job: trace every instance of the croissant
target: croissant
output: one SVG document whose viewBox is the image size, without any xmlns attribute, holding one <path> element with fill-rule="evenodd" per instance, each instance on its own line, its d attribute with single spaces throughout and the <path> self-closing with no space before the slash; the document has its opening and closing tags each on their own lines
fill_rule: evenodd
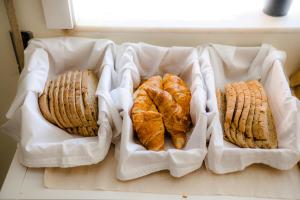
<svg viewBox="0 0 300 200">
<path fill-rule="evenodd" d="M 183 111 L 182 107 L 174 100 L 170 93 L 160 88 L 156 87 L 153 87 L 149 86 L 151 87 L 146 87 L 145 89 L 147 93 L 157 107 L 159 111 L 162 115 L 164 124 L 168 132 L 170 133 L 172 141 L 176 149 L 181 149 L 185 146 L 186 140 L 186 132 L 188 131 L 189 127 L 189 121 L 184 112 Z"/>
<path fill-rule="evenodd" d="M 150 150 L 159 151 L 164 149 L 164 127 L 162 115 L 158 111 L 155 105 L 144 89 L 147 87 L 151 87 L 161 89 L 162 87 L 162 78 L 159 76 L 155 76 L 150 78 L 146 81 L 135 91 L 134 96 L 134 103 L 131 112 L 131 116 L 133 123 L 133 127 L 137 135 L 139 140 L 146 148 Z"/>
<path fill-rule="evenodd" d="M 191 93 L 190 91 L 183 80 L 177 76 L 175 75 L 169 74 L 165 74 L 163 78 L 163 89 L 171 94 L 172 96 L 175 100 L 181 107 L 183 112 L 189 120 L 190 123 L 190 109 Z"/>
</svg>

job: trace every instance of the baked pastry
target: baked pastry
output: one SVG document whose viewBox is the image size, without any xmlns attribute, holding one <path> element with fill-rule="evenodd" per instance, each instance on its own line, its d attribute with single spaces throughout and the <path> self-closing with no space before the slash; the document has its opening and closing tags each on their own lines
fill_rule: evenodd
<svg viewBox="0 0 300 200">
<path fill-rule="evenodd" d="M 45 119 L 70 133 L 85 136 L 97 136 L 98 128 L 97 122 L 98 112 L 97 98 L 95 94 L 98 82 L 98 79 L 92 71 L 88 70 L 82 71 L 72 71 L 59 75 L 57 80 L 47 81 L 46 85 L 42 94 L 39 98 L 39 105 L 41 112 Z"/>
<path fill-rule="evenodd" d="M 134 102 L 133 106 L 131 110 L 131 116 L 133 123 L 133 127 L 137 135 L 139 140 L 148 150 L 159 151 L 164 149 L 164 126 L 162 116 L 158 111 L 155 105 L 150 98 L 145 90 L 145 88 L 149 87 L 153 88 L 162 89 L 162 78 L 159 76 L 155 76 L 150 78 L 146 81 L 135 91 L 134 96 Z"/>
<path fill-rule="evenodd" d="M 174 146 L 178 149 L 182 149 L 186 143 L 186 133 L 189 131 L 191 122 L 190 115 L 190 107 L 191 93 L 183 81 L 177 76 L 170 74 L 166 74 L 163 79 L 159 76 L 154 76 L 145 81 L 134 93 L 134 103 L 131 112 L 131 116 L 134 129 L 140 141 L 147 149 L 154 150 L 162 150 L 164 145 L 164 127 L 170 135 Z"/>
<path fill-rule="evenodd" d="M 190 118 L 190 109 L 191 93 L 190 91 L 183 80 L 179 77 L 175 75 L 171 74 L 165 74 L 163 77 L 163 89 L 172 95 L 173 99 L 181 106 L 182 110 L 182 112 L 187 116 L 185 117 Z"/>
<path fill-rule="evenodd" d="M 268 101 L 266 93 L 262 85 L 258 81 L 254 80 L 253 81 L 233 83 L 225 85 L 225 95 L 219 89 L 216 93 L 218 103 L 218 107 L 220 115 L 220 119 L 224 129 L 224 139 L 243 148 L 277 148 L 277 139 L 276 128 L 275 128 L 271 110 Z M 225 100 L 221 97 L 225 96 Z M 227 108 L 223 108 L 225 104 Z"/>
<path fill-rule="evenodd" d="M 186 140 L 186 133 L 188 132 L 189 128 L 189 124 L 190 122 L 186 115 L 183 111 L 182 107 L 178 104 L 168 92 L 159 88 L 155 87 L 148 87 L 145 89 L 147 93 L 157 107 L 159 111 L 162 115 L 163 117 L 163 121 L 167 131 L 170 133 L 173 144 L 177 149 L 181 149 L 185 146 Z"/>
</svg>

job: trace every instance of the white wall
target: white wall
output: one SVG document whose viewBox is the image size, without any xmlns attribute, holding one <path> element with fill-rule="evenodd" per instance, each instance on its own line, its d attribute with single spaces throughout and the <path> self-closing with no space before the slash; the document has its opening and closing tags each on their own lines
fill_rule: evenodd
<svg viewBox="0 0 300 200">
<path fill-rule="evenodd" d="M 169 46 L 173 45 L 188 46 L 186 45 L 195 46 L 204 43 L 211 42 L 235 45 L 249 46 L 258 45 L 265 42 L 273 44 L 276 48 L 281 49 L 287 52 L 288 58 L 286 68 L 288 75 L 300 68 L 300 31 L 292 33 L 253 32 L 232 32 L 228 31 L 218 32 L 206 32 L 182 34 L 183 33 L 168 33 L 146 32 L 142 33 L 118 32 L 104 32 L 100 31 L 88 32 L 76 31 L 71 34 L 78 36 L 82 36 L 104 38 L 108 38 L 113 40 L 118 43 L 130 41 L 135 42 L 141 41 L 153 44 Z M 0 88 L 0 125 L 5 121 L 5 114 L 15 94 L 18 76 L 17 66 L 12 46 L 9 35 L 9 26 L 3 1 L 0 0 Z M 46 29 L 40 0 L 15 0 L 15 4 L 20 27 L 21 30 L 29 30 L 33 32 L 36 37 L 46 37 L 63 35 L 63 32 L 58 30 L 50 30 Z M 8 137 L 0 134 L 0 186 L 5 175 L 16 146 L 16 143 Z"/>
<path fill-rule="evenodd" d="M 0 3 L 0 64 L 0 123 L 1 125 L 5 119 L 4 113 L 5 114 L 9 105 L 13 98 L 15 93 L 18 75 L 17 65 L 14 56 L 13 48 L 11 43 L 9 34 L 8 29 L 9 31 L 9 26 L 4 7 L 4 2 L 1 0 Z M 0 186 L 2 185 L 2 181 L 6 174 L 7 166 L 9 166 L 12 157 L 15 150 L 16 143 L 10 138 L 0 133 Z"/>
</svg>

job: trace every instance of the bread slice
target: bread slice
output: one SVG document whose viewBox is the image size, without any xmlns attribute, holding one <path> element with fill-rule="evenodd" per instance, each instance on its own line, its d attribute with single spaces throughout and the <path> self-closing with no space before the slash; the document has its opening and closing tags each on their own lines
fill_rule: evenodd
<svg viewBox="0 0 300 200">
<path fill-rule="evenodd" d="M 55 83 L 54 90 L 53 89 L 54 100 L 53 98 L 54 102 L 54 109 L 55 115 L 60 124 L 64 127 L 62 128 L 66 128 L 67 126 L 60 113 L 60 108 L 58 94 L 59 94 L 60 84 L 62 80 L 62 75 L 59 75 Z"/>
<path fill-rule="evenodd" d="M 239 83 L 234 83 L 232 84 L 237 94 L 237 101 L 234 114 L 233 125 L 232 129 L 235 129 L 236 131 L 237 144 L 241 147 L 245 147 L 244 148 L 248 147 L 246 143 L 246 139 L 244 133 L 245 132 L 242 132 L 238 129 L 240 120 L 241 118 L 244 107 L 245 97 L 244 91 L 243 82 L 237 82 Z"/>
<path fill-rule="evenodd" d="M 270 148 L 272 148 L 273 149 L 278 147 L 277 135 L 276 128 L 274 124 L 274 122 L 271 110 L 269 106 L 268 107 L 267 113 L 268 115 L 268 122 L 269 138 Z"/>
<path fill-rule="evenodd" d="M 269 135 L 268 128 L 268 118 L 267 113 L 268 107 L 267 96 L 263 87 L 261 84 L 261 83 L 258 82 L 258 88 L 260 92 L 261 96 L 262 99 L 260 112 L 258 124 L 258 133 L 259 135 L 261 140 L 266 140 L 270 137 L 267 136 Z"/>
<path fill-rule="evenodd" d="M 69 99 L 70 87 L 72 79 L 72 71 L 70 71 L 66 73 L 66 77 L 64 87 L 63 98 L 63 102 L 66 114 L 70 122 L 72 128 L 76 126 L 76 120 L 73 114 L 72 114 L 70 106 L 71 106 Z"/>
<path fill-rule="evenodd" d="M 255 146 L 253 138 L 252 127 L 254 115 L 255 109 L 255 86 L 254 88 L 252 84 L 247 83 L 248 89 L 249 87 L 250 97 L 250 107 L 248 117 L 246 123 L 246 137 L 247 145 L 252 148 L 256 147 Z"/>
<path fill-rule="evenodd" d="M 82 78 L 82 71 L 78 71 L 76 75 L 75 86 L 75 100 L 76 110 L 78 115 L 80 119 L 82 124 L 81 128 L 83 132 L 84 136 L 94 136 L 94 132 L 89 125 L 85 117 L 85 110 L 83 102 L 81 86 Z"/>
<path fill-rule="evenodd" d="M 240 132 L 245 133 L 246 129 L 246 120 L 247 120 L 250 108 L 250 92 L 246 83 L 245 82 L 241 82 L 240 85 L 243 90 L 244 96 L 244 103 L 241 116 L 239 122 L 238 128 Z"/>
<path fill-rule="evenodd" d="M 49 103 L 50 111 L 51 115 L 57 126 L 59 126 L 60 128 L 64 128 L 63 127 L 58 120 L 55 113 L 54 104 L 54 88 L 56 84 L 56 80 L 53 80 L 51 83 L 49 90 Z"/>
<path fill-rule="evenodd" d="M 229 133 L 229 136 L 226 135 L 224 127 L 225 118 L 226 110 L 226 100 L 225 93 L 224 95 L 220 89 L 217 89 L 216 93 L 218 109 L 219 111 L 220 122 L 222 126 L 223 130 L 224 139 L 229 142 L 234 143 L 234 142 L 231 137 Z"/>
<path fill-rule="evenodd" d="M 257 81 L 249 81 L 248 83 L 252 89 L 254 93 L 255 99 L 255 106 L 253 119 L 252 126 L 252 130 L 253 136 L 255 140 L 260 140 L 260 137 L 258 133 L 258 123 L 260 111 L 261 103 L 261 95 L 257 85 Z"/>
<path fill-rule="evenodd" d="M 240 83 L 233 83 L 232 85 L 234 88 L 236 92 L 237 96 L 237 101 L 235 109 L 234 117 L 233 121 L 235 128 L 238 128 L 239 124 L 239 121 L 243 110 L 244 102 L 244 93 L 242 85 L 242 82 L 238 82 Z"/>
<path fill-rule="evenodd" d="M 97 126 L 98 116 L 98 99 L 95 93 L 96 93 L 97 88 L 99 80 L 95 73 L 94 73 L 90 70 L 86 70 L 83 72 L 82 81 L 82 90 L 83 102 L 86 110 L 86 114 L 87 118 L 90 122 L 92 126 Z M 91 117 L 92 115 L 92 119 Z"/>
<path fill-rule="evenodd" d="M 98 80 L 97 76 L 90 70 L 84 70 L 82 73 L 82 81 L 81 85 L 82 95 L 85 111 L 85 116 L 88 123 L 91 127 L 97 127 L 97 114 L 98 116 L 97 110 L 98 110 L 96 105 L 95 107 L 95 102 L 97 102 L 97 97 L 95 94 L 97 88 Z"/>
<path fill-rule="evenodd" d="M 66 126 L 66 128 L 68 128 L 72 127 L 72 125 L 66 113 L 65 107 L 64 98 L 65 85 L 67 81 L 67 73 L 66 73 L 62 75 L 61 80 L 59 87 L 58 98 L 58 102 L 60 114 Z"/>
<path fill-rule="evenodd" d="M 268 104 L 268 102 L 267 97 L 262 85 L 260 85 L 259 88 L 262 98 L 261 112 L 260 113 L 258 125 L 258 130 L 261 137 L 261 138 L 265 138 L 267 139 L 256 140 L 256 145 L 261 148 L 277 148 L 277 137 L 276 130 L 274 124 L 273 119 L 270 108 Z"/>
<path fill-rule="evenodd" d="M 75 97 L 75 84 L 76 76 L 78 72 L 77 71 L 73 71 L 69 74 L 71 74 L 69 87 L 68 96 L 68 101 L 70 113 L 71 119 L 72 124 L 76 127 L 81 126 L 83 125 L 78 115 L 76 110 Z"/>
<path fill-rule="evenodd" d="M 226 106 L 226 111 L 224 124 L 224 128 L 225 134 L 228 139 L 234 143 L 236 142 L 236 136 L 234 132 L 232 131 L 231 130 L 231 123 L 234 113 L 236 101 L 236 92 L 232 85 L 233 84 L 229 84 L 225 85 Z"/>
<path fill-rule="evenodd" d="M 51 114 L 49 106 L 49 91 L 52 81 L 50 80 L 49 79 L 46 83 L 44 90 L 42 94 L 39 98 L 38 101 L 39 101 L 39 105 L 41 112 L 45 119 L 52 123 L 56 125 L 56 123 Z"/>
<path fill-rule="evenodd" d="M 241 147 L 247 147 L 246 142 L 246 140 L 244 134 L 238 130 L 239 122 L 241 115 L 243 110 L 245 97 L 243 89 L 241 85 L 242 83 L 240 82 L 238 83 L 233 83 L 232 85 L 235 90 L 237 95 L 236 104 L 235 108 L 233 121 L 231 127 L 232 130 L 233 128 L 236 134 L 236 144 L 240 146 Z"/>
</svg>

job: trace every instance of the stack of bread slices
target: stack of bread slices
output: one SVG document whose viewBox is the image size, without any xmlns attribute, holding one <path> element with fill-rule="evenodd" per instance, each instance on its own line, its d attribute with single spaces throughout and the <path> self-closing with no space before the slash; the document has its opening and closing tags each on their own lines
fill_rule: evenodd
<svg viewBox="0 0 300 200">
<path fill-rule="evenodd" d="M 259 81 L 254 80 L 252 81 L 226 84 L 224 93 L 218 89 L 217 92 L 218 108 L 220 112 L 221 121 L 223 125 L 224 133 L 224 138 L 228 141 L 242 148 L 277 148 L 277 136 L 272 115 L 265 90 Z"/>
<path fill-rule="evenodd" d="M 54 80 L 48 80 L 42 94 L 39 98 L 39 106 L 42 114 L 48 121 L 57 126 L 72 134 L 84 136 L 96 136 L 98 132 L 97 117 L 98 119 L 98 100 L 95 94 L 97 88 L 98 80 L 97 76 L 90 70 L 84 70 L 82 71 L 70 71 L 60 75 Z"/>
</svg>

